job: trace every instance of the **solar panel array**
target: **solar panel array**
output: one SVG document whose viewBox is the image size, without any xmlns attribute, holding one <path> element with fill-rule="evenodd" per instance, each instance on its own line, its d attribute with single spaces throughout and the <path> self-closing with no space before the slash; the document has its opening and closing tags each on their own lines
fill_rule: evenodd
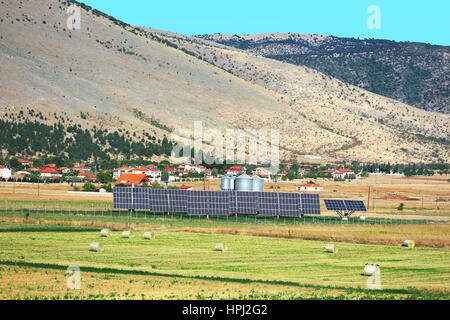
<svg viewBox="0 0 450 320">
<path fill-rule="evenodd" d="M 301 194 L 301 200 L 302 214 L 315 215 L 320 215 L 320 199 L 318 194 Z"/>
<path fill-rule="evenodd" d="M 363 201 L 355 200 L 344 200 L 345 206 L 346 206 L 348 211 L 356 211 L 363 212 L 367 211 Z"/>
<path fill-rule="evenodd" d="M 357 200 L 334 200 L 326 199 L 324 200 L 327 210 L 336 211 L 348 211 L 353 212 L 357 211 L 359 212 L 363 212 L 367 211 L 363 201 Z"/>
<path fill-rule="evenodd" d="M 186 213 L 190 215 L 206 215 L 227 216 L 231 214 L 249 214 L 254 215 L 259 214 L 263 216 L 274 216 L 297 217 L 301 214 L 320 214 L 320 203 L 318 194 L 279 193 L 271 192 L 229 191 L 214 191 L 168 190 L 144 188 L 134 188 L 116 187 L 114 190 L 114 209 L 148 210 L 152 212 L 177 212 Z"/>
<path fill-rule="evenodd" d="M 327 210 L 334 211 L 346 211 L 346 208 L 343 200 L 334 200 L 326 199 L 324 200 Z"/>
</svg>

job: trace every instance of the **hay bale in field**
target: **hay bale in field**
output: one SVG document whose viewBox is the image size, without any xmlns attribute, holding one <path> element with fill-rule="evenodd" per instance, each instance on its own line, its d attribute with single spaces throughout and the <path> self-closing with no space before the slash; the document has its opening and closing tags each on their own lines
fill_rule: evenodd
<svg viewBox="0 0 450 320">
<path fill-rule="evenodd" d="M 222 243 L 219 243 L 215 245 L 214 250 L 215 251 L 226 251 L 227 249 L 226 245 Z"/>
<path fill-rule="evenodd" d="M 366 216 L 364 215 L 362 215 L 358 218 L 360 218 L 360 220 L 366 220 Z"/>
<path fill-rule="evenodd" d="M 415 246 L 415 242 L 412 240 L 405 240 L 402 245 L 403 247 L 414 248 Z"/>
<path fill-rule="evenodd" d="M 109 237 L 113 234 L 112 233 L 110 229 L 102 229 L 100 233 L 100 236 L 103 237 Z"/>
<path fill-rule="evenodd" d="M 94 242 L 90 244 L 90 248 L 89 251 L 102 253 L 104 249 L 104 248 L 103 244 L 96 242 Z"/>
<path fill-rule="evenodd" d="M 337 245 L 333 244 L 327 244 L 325 248 L 326 252 L 331 253 L 337 253 L 338 251 Z"/>
<path fill-rule="evenodd" d="M 153 233 L 149 231 L 148 232 L 144 232 L 144 235 L 143 236 L 145 240 L 150 240 L 155 237 L 154 233 Z"/>
<path fill-rule="evenodd" d="M 345 217 L 342 217 L 343 222 L 344 221 L 348 221 L 348 217 L 347 216 L 343 216 Z"/>
<path fill-rule="evenodd" d="M 372 276 L 376 274 L 379 270 L 379 265 L 377 264 L 366 264 L 364 270 L 364 275 L 367 276 Z"/>
<path fill-rule="evenodd" d="M 125 230 L 127 231 L 123 231 L 122 234 L 122 238 L 128 238 L 132 237 L 132 231 L 130 230 Z"/>
</svg>

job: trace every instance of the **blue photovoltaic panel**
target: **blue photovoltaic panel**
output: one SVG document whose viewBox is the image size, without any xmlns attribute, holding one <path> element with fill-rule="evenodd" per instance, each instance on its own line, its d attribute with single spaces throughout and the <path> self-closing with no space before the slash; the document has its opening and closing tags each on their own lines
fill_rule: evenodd
<svg viewBox="0 0 450 320">
<path fill-rule="evenodd" d="M 209 215 L 218 216 L 226 216 L 230 215 L 230 192 L 226 191 L 204 191 L 206 192 L 208 196 L 209 208 Z"/>
<path fill-rule="evenodd" d="M 234 200 L 235 202 L 232 213 L 245 214 L 257 214 L 258 210 L 258 200 L 260 192 L 244 191 L 235 191 L 236 195 Z"/>
<path fill-rule="evenodd" d="M 301 194 L 301 205 L 302 211 L 301 209 L 302 214 L 320 215 L 320 202 L 319 195 L 317 194 Z"/>
<path fill-rule="evenodd" d="M 278 193 L 279 207 L 280 216 L 293 217 L 298 217 L 300 214 L 300 194 L 292 193 Z M 320 215 L 320 210 L 319 213 Z"/>
<path fill-rule="evenodd" d="M 147 210 L 154 212 L 169 212 L 169 204 L 167 190 L 155 189 L 145 188 L 146 195 L 148 199 L 148 205 Z"/>
<path fill-rule="evenodd" d="M 148 199 L 147 195 L 146 190 L 145 188 L 132 188 L 133 196 L 133 208 L 131 209 L 142 210 L 146 210 L 148 206 Z"/>
<path fill-rule="evenodd" d="M 338 200 L 326 199 L 324 200 L 327 210 L 332 211 L 346 211 L 346 207 L 343 200 Z"/>
<path fill-rule="evenodd" d="M 237 199 L 237 191 L 230 190 L 232 191 L 228 191 L 229 195 L 229 210 L 231 214 L 233 214 L 237 213 L 236 203 Z"/>
<path fill-rule="evenodd" d="M 118 188 L 114 188 L 113 198 L 114 206 L 115 209 L 131 209 L 131 188 L 117 187 Z"/>
<path fill-rule="evenodd" d="M 344 200 L 345 205 L 347 209 L 347 211 L 354 211 L 363 212 L 367 211 L 363 201 L 353 200 Z"/>
<path fill-rule="evenodd" d="M 259 214 L 263 216 L 278 216 L 280 215 L 279 204 L 278 193 L 272 192 L 262 192 L 259 196 L 259 205 L 258 203 L 259 210 Z"/>
<path fill-rule="evenodd" d="M 207 193 L 204 191 L 190 191 L 187 193 L 187 213 L 190 215 L 208 215 L 209 213 L 209 200 L 208 202 L 209 197 Z"/>
<path fill-rule="evenodd" d="M 169 212 L 172 212 L 187 213 L 187 197 L 186 192 L 190 192 L 191 191 L 181 190 L 167 190 L 167 191 L 169 195 Z"/>
</svg>

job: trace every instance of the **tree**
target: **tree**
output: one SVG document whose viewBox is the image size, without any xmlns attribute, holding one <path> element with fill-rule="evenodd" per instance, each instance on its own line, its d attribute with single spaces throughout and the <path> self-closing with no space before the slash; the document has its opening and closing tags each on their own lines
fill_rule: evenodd
<svg viewBox="0 0 450 320">
<path fill-rule="evenodd" d="M 83 185 L 83 191 L 90 192 L 95 192 L 97 189 L 95 185 L 91 183 L 88 182 Z"/>
<path fill-rule="evenodd" d="M 21 165 L 19 161 L 15 158 L 11 158 L 9 161 L 9 164 L 11 168 L 16 169 L 20 169 Z"/>
<path fill-rule="evenodd" d="M 100 183 L 105 184 L 112 182 L 113 178 L 111 173 L 105 172 L 99 172 L 97 175 L 97 179 Z"/>
<path fill-rule="evenodd" d="M 169 179 L 169 175 L 168 171 L 164 170 L 163 170 L 161 175 L 161 179 L 162 181 L 166 181 L 166 183 Z"/>
</svg>

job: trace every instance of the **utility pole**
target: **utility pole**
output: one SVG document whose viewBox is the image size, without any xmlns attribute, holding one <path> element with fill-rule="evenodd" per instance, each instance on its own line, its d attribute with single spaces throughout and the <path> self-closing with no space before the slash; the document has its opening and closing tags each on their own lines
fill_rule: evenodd
<svg viewBox="0 0 450 320">
<path fill-rule="evenodd" d="M 368 199 L 367 206 L 367 210 L 370 210 L 370 191 L 371 187 L 369 184 L 368 191 Z"/>
<path fill-rule="evenodd" d="M 377 183 L 378 179 L 378 175 L 376 175 L 376 188 L 375 192 L 374 205 L 374 217 L 376 222 L 376 207 L 377 209 L 376 203 L 377 197 L 378 185 Z"/>
<path fill-rule="evenodd" d="M 206 172 L 205 170 L 204 177 L 204 191 L 206 191 Z"/>
</svg>

